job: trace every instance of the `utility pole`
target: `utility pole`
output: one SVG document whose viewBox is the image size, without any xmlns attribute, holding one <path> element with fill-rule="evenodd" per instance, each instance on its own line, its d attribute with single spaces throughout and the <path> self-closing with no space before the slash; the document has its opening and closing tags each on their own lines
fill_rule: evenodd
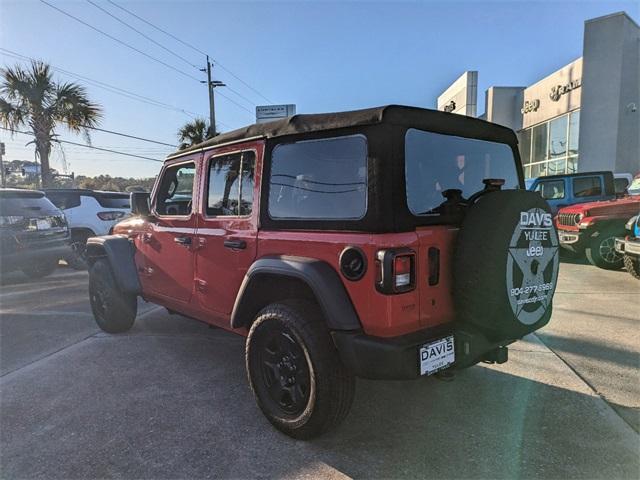
<svg viewBox="0 0 640 480">
<path fill-rule="evenodd" d="M 201 81 L 201 83 L 207 83 L 208 88 L 209 100 L 209 113 L 210 119 L 209 135 L 212 137 L 216 135 L 215 112 L 215 106 L 214 91 L 215 87 L 219 87 L 226 86 L 222 81 L 212 80 L 211 73 L 212 64 L 209 59 L 209 57 L 207 54 L 206 59 L 207 65 L 206 69 L 207 77 L 207 81 Z M 205 69 L 201 69 L 201 71 L 205 72 Z"/>
<path fill-rule="evenodd" d="M 4 188 L 6 185 L 5 176 L 5 172 L 3 160 L 3 157 L 5 153 L 5 144 L 2 142 L 0 142 L 0 161 L 1 181 L 1 186 Z"/>
</svg>

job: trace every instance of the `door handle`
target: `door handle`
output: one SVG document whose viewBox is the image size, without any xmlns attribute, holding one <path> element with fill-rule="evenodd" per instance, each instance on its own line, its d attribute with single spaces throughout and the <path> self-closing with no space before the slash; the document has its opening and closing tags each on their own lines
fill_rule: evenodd
<svg viewBox="0 0 640 480">
<path fill-rule="evenodd" d="M 151 233 L 145 233 L 142 235 L 142 239 L 143 243 L 151 243 L 152 237 L 153 237 Z"/>
<path fill-rule="evenodd" d="M 186 246 L 190 246 L 192 242 L 192 238 L 190 237 L 174 237 L 174 242 L 181 245 Z"/>
<path fill-rule="evenodd" d="M 225 240 L 223 244 L 224 244 L 225 247 L 233 249 L 245 249 L 246 247 L 246 241 L 242 240 Z"/>
</svg>

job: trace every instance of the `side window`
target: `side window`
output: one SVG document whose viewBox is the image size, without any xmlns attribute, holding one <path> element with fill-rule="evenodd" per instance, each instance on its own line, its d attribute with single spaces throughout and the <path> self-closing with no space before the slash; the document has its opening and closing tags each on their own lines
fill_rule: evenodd
<svg viewBox="0 0 640 480">
<path fill-rule="evenodd" d="M 365 137 L 356 135 L 276 145 L 272 153 L 268 211 L 271 218 L 282 219 L 360 219 L 365 215 L 367 206 L 367 142 Z"/>
<path fill-rule="evenodd" d="M 206 213 L 211 216 L 242 216 L 251 214 L 253 203 L 253 193 L 255 166 L 255 153 L 250 151 L 241 152 L 212 158 L 209 165 Z"/>
<path fill-rule="evenodd" d="M 615 193 L 618 194 L 624 194 L 629 186 L 629 182 L 627 178 L 621 177 L 614 179 Z"/>
<path fill-rule="evenodd" d="M 194 163 L 188 163 L 174 166 L 166 169 L 161 180 L 156 197 L 156 210 L 159 215 L 168 216 L 182 216 L 189 215 L 192 211 L 192 202 L 195 171 L 195 167 Z"/>
<path fill-rule="evenodd" d="M 580 177 L 573 179 L 573 189 L 575 197 L 585 197 L 601 195 L 602 192 L 601 179 L 600 177 L 595 176 L 593 177 Z"/>
<path fill-rule="evenodd" d="M 535 190 L 539 192 L 544 199 L 560 199 L 565 198 L 564 180 L 557 180 L 555 181 L 543 181 L 538 183 Z"/>
</svg>

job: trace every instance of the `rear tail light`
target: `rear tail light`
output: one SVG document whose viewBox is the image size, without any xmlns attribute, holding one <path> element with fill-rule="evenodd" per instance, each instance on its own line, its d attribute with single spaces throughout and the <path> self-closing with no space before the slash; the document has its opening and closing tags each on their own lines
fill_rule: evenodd
<svg viewBox="0 0 640 480">
<path fill-rule="evenodd" d="M 391 294 L 403 293 L 414 289 L 416 275 L 415 270 L 416 260 L 416 256 L 413 250 L 406 248 L 382 250 L 377 252 L 376 265 L 376 289 L 382 293 Z"/>
<path fill-rule="evenodd" d="M 108 221 L 116 220 L 123 217 L 126 213 L 119 211 L 105 211 L 103 212 L 98 212 L 97 215 L 101 220 Z"/>
</svg>

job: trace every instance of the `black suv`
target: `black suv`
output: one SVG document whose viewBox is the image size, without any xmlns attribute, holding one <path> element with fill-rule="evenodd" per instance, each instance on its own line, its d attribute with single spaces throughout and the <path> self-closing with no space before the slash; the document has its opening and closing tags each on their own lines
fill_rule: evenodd
<svg viewBox="0 0 640 480">
<path fill-rule="evenodd" d="M 47 199 L 43 192 L 34 190 L 12 189 L 0 189 L 0 269 L 3 274 L 16 270 L 20 270 L 30 278 L 41 278 L 53 272 L 57 265 L 58 259 L 70 252 L 69 239 L 69 232 L 64 214 Z"/>
</svg>

